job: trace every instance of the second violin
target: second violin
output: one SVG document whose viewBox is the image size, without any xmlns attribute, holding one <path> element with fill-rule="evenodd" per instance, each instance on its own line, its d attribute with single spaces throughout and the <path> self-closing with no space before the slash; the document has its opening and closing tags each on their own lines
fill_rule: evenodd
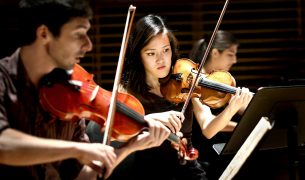
<svg viewBox="0 0 305 180">
<path fill-rule="evenodd" d="M 171 73 L 164 79 L 160 79 L 161 87 L 161 92 L 164 97 L 168 100 L 172 102 L 177 103 L 183 102 L 186 100 L 189 90 L 193 83 L 195 83 L 195 89 L 191 96 L 193 97 L 197 97 L 205 104 L 212 108 L 217 108 L 221 107 L 227 103 L 230 99 L 232 94 L 236 94 L 236 83 L 234 78 L 229 72 L 221 71 L 216 71 L 210 74 L 200 73 L 197 83 L 193 81 L 198 73 L 198 65 L 189 59 L 184 58 L 182 59 L 178 59 Z"/>
</svg>

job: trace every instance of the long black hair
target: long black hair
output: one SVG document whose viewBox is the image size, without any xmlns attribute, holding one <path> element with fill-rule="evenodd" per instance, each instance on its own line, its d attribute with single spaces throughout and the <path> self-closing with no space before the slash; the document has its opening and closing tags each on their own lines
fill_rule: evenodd
<svg viewBox="0 0 305 180">
<path fill-rule="evenodd" d="M 151 89 L 146 82 L 146 75 L 145 71 L 144 66 L 141 60 L 141 49 L 149 43 L 152 38 L 160 34 L 165 34 L 169 37 L 170 44 L 172 51 L 172 64 L 173 66 L 178 58 L 178 44 L 176 39 L 172 32 L 167 28 L 163 20 L 160 16 L 156 15 L 148 14 L 150 15 L 145 16 L 138 20 L 130 37 L 129 42 L 127 49 L 124 69 L 123 74 L 123 78 L 124 86 L 127 91 L 139 98 L 145 99 L 144 95 Z"/>
</svg>

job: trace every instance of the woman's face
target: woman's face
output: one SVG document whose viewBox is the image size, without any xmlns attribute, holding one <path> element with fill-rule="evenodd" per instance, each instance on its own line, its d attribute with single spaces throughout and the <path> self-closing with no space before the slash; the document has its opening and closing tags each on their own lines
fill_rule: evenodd
<svg viewBox="0 0 305 180">
<path fill-rule="evenodd" d="M 215 71 L 228 71 L 231 69 L 232 65 L 236 63 L 237 61 L 237 56 L 236 56 L 238 48 L 238 45 L 232 45 L 227 49 L 225 49 L 221 54 L 217 49 L 213 49 L 212 55 L 212 59 L 213 69 Z"/>
<path fill-rule="evenodd" d="M 152 38 L 146 46 L 142 48 L 141 53 L 141 59 L 145 69 L 147 79 L 154 79 L 163 78 L 167 76 L 170 70 L 171 66 L 172 50 L 170 44 L 169 37 L 165 34 L 160 34 Z"/>
</svg>

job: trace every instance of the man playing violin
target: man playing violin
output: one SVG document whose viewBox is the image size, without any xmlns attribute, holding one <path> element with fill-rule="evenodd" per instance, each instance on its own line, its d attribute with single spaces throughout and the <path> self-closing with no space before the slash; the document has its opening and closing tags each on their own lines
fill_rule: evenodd
<svg viewBox="0 0 305 180">
<path fill-rule="evenodd" d="M 77 121 L 62 121 L 58 119 L 52 119 L 50 115 L 43 110 L 40 104 L 38 85 L 41 79 L 55 68 L 69 70 L 84 57 L 86 52 L 92 50 L 92 44 L 87 34 L 90 27 L 90 19 L 92 15 L 92 11 L 85 0 L 21 0 L 19 4 L 20 8 L 20 32 L 21 36 L 20 47 L 10 56 L 5 58 L 0 61 L 0 168 L 1 176 L 13 179 L 62 179 L 89 178 L 96 179 L 97 174 L 102 173 L 91 170 L 96 166 L 93 162 L 101 161 L 106 170 L 104 177 L 108 177 L 119 162 L 132 152 L 158 146 L 169 136 L 170 132 L 162 123 L 145 117 L 149 125 L 148 131 L 142 133 L 128 141 L 126 145 L 119 149 L 99 143 L 89 143 L 88 138 L 85 132 L 86 124 L 84 118 Z"/>
</svg>

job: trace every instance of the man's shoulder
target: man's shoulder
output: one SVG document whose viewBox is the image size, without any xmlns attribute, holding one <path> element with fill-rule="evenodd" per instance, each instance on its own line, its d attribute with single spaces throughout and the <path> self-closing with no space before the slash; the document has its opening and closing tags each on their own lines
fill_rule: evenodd
<svg viewBox="0 0 305 180">
<path fill-rule="evenodd" d="M 1 74 L 5 73 L 9 73 L 10 74 L 16 71 L 17 65 L 18 62 L 20 49 L 18 48 L 12 55 L 8 56 L 5 57 L 0 59 L 0 72 Z"/>
</svg>

